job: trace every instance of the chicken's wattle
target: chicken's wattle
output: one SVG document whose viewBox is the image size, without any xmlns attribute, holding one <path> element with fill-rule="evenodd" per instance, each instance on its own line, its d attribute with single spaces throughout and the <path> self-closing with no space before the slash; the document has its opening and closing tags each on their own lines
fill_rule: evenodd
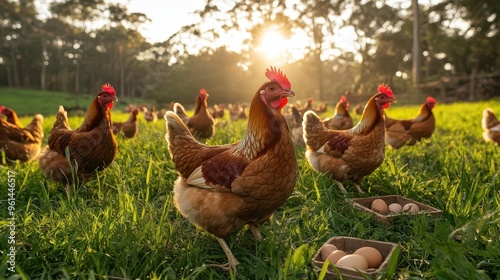
<svg viewBox="0 0 500 280">
<path fill-rule="evenodd" d="M 274 108 L 281 109 L 288 103 L 288 99 L 286 98 L 281 98 L 277 99 L 271 102 L 271 104 L 273 107 Z"/>
</svg>

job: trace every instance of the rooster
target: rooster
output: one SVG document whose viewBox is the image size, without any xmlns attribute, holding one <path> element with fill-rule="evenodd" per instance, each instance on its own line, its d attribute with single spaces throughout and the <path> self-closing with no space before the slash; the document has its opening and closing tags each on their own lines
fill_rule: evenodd
<svg viewBox="0 0 500 280">
<path fill-rule="evenodd" d="M 212 137 L 215 131 L 215 126 L 216 122 L 208 110 L 208 105 L 207 100 L 209 95 L 205 89 L 201 89 L 197 98 L 196 99 L 194 113 L 192 117 L 188 116 L 183 106 L 179 103 L 174 104 L 174 111 L 183 121 L 188 127 L 191 133 L 198 139 L 206 139 Z"/>
<path fill-rule="evenodd" d="M 363 178 L 371 173 L 382 164 L 385 156 L 384 128 L 383 110 L 389 107 L 391 102 L 396 101 L 391 89 L 387 85 L 381 84 L 378 88 L 378 93 L 372 96 L 366 105 L 360 120 L 358 124 L 349 130 L 331 130 L 326 128 L 318 116 L 312 111 L 306 112 L 303 118 L 304 138 L 307 148 L 306 153 L 306 157 L 311 167 L 317 171 L 327 173 L 335 180 L 341 192 L 347 193 L 342 183 L 347 180 L 352 180 L 356 189 L 361 193 L 363 192 L 359 186 Z"/>
<path fill-rule="evenodd" d="M 385 134 L 385 141 L 391 148 L 398 149 L 405 145 L 412 145 L 424 138 L 429 138 L 435 130 L 435 118 L 432 111 L 437 101 L 432 97 L 430 96 L 426 98 L 426 102 L 420 107 L 418 115 L 415 118 L 407 120 L 400 120 L 392 119 L 385 115 L 385 125 L 386 129 Z"/>
<path fill-rule="evenodd" d="M 349 129 L 353 127 L 353 120 L 348 111 L 349 107 L 349 104 L 345 96 L 341 96 L 339 101 L 337 102 L 335 110 L 333 116 L 329 118 L 324 119 L 323 122 L 326 128 L 330 129 L 339 130 L 344 130 Z"/>
<path fill-rule="evenodd" d="M 19 120 L 16 112 L 13 110 L 4 106 L 0 106 L 0 114 L 4 115 L 7 119 L 6 118 L 7 122 L 12 124 L 19 128 L 23 128 L 24 127 L 20 121 Z"/>
<path fill-rule="evenodd" d="M 170 155 L 180 175 L 174 186 L 174 202 L 179 212 L 195 225 L 215 235 L 229 261 L 226 265 L 216 265 L 225 269 L 232 269 L 236 274 L 236 266 L 239 262 L 234 256 L 224 240 L 228 236 L 235 230 L 248 224 L 251 231 L 257 240 L 261 238 L 257 226 L 270 218 L 275 210 L 283 204 L 292 193 L 297 180 L 298 170 L 295 152 L 283 114 L 283 108 L 291 97 L 295 96 L 288 78 L 281 71 L 272 67 L 264 73 L 270 81 L 263 84 L 254 95 L 250 106 L 247 130 L 242 140 L 233 144 L 218 146 L 207 146 L 196 141 L 182 121 L 174 112 L 168 111 L 165 117 L 167 133 L 166 138 Z"/>
<path fill-rule="evenodd" d="M 495 143 L 496 146 L 500 145 L 500 122 L 496 117 L 494 114 L 493 109 L 489 108 L 487 108 L 483 110 L 482 124 L 483 132 L 482 136 L 484 140 L 487 142 L 491 142 Z"/>
<path fill-rule="evenodd" d="M 112 132 L 111 113 L 114 103 L 117 99 L 115 91 L 111 85 L 105 84 L 100 92 L 94 98 L 87 111 L 83 122 L 79 128 L 72 130 L 69 126 L 67 117 L 67 113 L 62 106 L 60 106 L 47 145 L 44 149 L 38 160 L 40 168 L 44 171 L 47 176 L 66 185 L 67 194 L 69 195 L 69 184 L 73 182 L 72 169 L 79 179 L 86 179 L 94 176 L 96 171 L 101 171 L 108 167 L 113 161 L 118 149 L 118 144 Z"/>
<path fill-rule="evenodd" d="M 129 119 L 125 122 L 113 122 L 112 125 L 112 129 L 114 134 L 117 135 L 121 132 L 123 132 L 123 135 L 127 138 L 132 138 L 136 136 L 138 132 L 138 127 L 137 116 L 139 112 L 139 108 L 135 108 L 137 109 L 132 110 L 130 114 Z"/>
<path fill-rule="evenodd" d="M 13 121 L 14 123 L 18 122 L 21 126 L 8 122 L 11 115 L 7 115 L 7 121 L 0 117 L 0 156 L 3 151 L 6 158 L 13 161 L 18 160 L 21 162 L 26 162 L 35 158 L 40 154 L 43 135 L 43 127 L 42 129 L 43 117 L 41 114 L 36 114 L 28 126 L 24 128 L 17 118 L 14 111 L 5 109 L 1 113 L 7 112 L 7 114 L 14 112 L 15 119 Z"/>
</svg>

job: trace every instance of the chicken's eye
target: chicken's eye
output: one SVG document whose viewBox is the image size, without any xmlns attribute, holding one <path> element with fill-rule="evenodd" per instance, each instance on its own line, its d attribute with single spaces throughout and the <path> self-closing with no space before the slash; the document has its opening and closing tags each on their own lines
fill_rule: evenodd
<svg viewBox="0 0 500 280">
<path fill-rule="evenodd" d="M 270 91 L 274 91 L 275 89 L 275 87 L 274 86 L 270 86 L 269 89 Z"/>
</svg>

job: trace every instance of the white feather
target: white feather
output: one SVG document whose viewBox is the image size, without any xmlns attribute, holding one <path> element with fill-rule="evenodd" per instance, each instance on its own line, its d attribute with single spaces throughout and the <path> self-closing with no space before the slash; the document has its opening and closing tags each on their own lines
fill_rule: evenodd
<svg viewBox="0 0 500 280">
<path fill-rule="evenodd" d="M 201 168 L 201 166 L 200 166 L 194 170 L 187 179 L 186 182 L 187 184 L 192 185 L 197 187 L 210 189 L 211 187 L 207 185 L 202 173 Z"/>
</svg>

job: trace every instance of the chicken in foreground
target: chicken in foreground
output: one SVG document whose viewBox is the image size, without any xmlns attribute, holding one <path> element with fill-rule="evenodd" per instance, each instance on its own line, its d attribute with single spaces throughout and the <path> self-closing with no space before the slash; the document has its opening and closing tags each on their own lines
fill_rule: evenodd
<svg viewBox="0 0 500 280">
<path fill-rule="evenodd" d="M 168 111 L 165 117 L 167 133 L 166 138 L 170 155 L 180 175 L 174 186 L 174 202 L 180 213 L 192 223 L 214 235 L 223 249 L 229 261 L 226 265 L 219 265 L 219 267 L 233 270 L 236 274 L 236 266 L 239 262 L 234 256 L 224 240 L 234 231 L 248 225 L 256 239 L 260 239 L 259 225 L 269 220 L 275 210 L 286 202 L 295 187 L 298 173 L 297 161 L 294 149 L 284 117 L 282 108 L 288 103 L 288 97 L 295 97 L 288 79 L 281 71 L 272 67 L 264 73 L 269 80 L 258 89 L 251 102 L 247 130 L 242 140 L 232 144 L 217 146 L 207 146 L 196 141 L 182 120 L 174 112 Z"/>
<path fill-rule="evenodd" d="M 47 145 L 39 157 L 39 166 L 49 178 L 61 182 L 66 185 L 66 189 L 69 195 L 69 185 L 77 180 L 72 175 L 72 170 L 78 179 L 86 179 L 95 176 L 96 171 L 101 171 L 108 167 L 114 159 L 118 149 L 118 145 L 112 131 L 111 116 L 111 111 L 117 98 L 115 91 L 109 84 L 104 84 L 100 92 L 94 98 L 87 111 L 83 122 L 79 128 L 73 130 L 69 127 L 67 113 L 62 106 L 60 106 Z"/>
<path fill-rule="evenodd" d="M 349 104 L 345 96 L 341 96 L 339 101 L 337 102 L 333 116 L 329 118 L 324 119 L 323 122 L 326 128 L 330 129 L 339 130 L 344 130 L 349 129 L 353 127 L 353 120 L 348 111 L 349 107 Z"/>
<path fill-rule="evenodd" d="M 137 116 L 139 113 L 139 109 L 137 108 L 131 111 L 131 112 L 128 120 L 124 122 L 113 122 L 112 125 L 113 132 L 115 135 L 119 135 L 121 131 L 126 138 L 131 138 L 135 137 L 138 133 L 139 129 L 138 128 Z"/>
<path fill-rule="evenodd" d="M 482 136 L 484 140 L 487 142 L 493 142 L 496 146 L 500 145 L 500 122 L 495 115 L 493 109 L 491 108 L 487 108 L 483 110 L 482 124 L 483 132 Z"/>
<path fill-rule="evenodd" d="M 183 121 L 188 127 L 191 133 L 198 139 L 206 139 L 212 137 L 215 131 L 215 126 L 216 122 L 210 113 L 208 109 L 208 105 L 207 100 L 209 95 L 205 89 L 201 89 L 195 103 L 195 107 L 193 116 L 189 117 L 186 112 L 183 106 L 179 103 L 174 103 L 174 111 Z"/>
<path fill-rule="evenodd" d="M 435 118 L 432 110 L 436 104 L 436 100 L 430 96 L 426 98 L 426 102 L 420 107 L 418 115 L 415 118 L 407 120 L 398 120 L 389 118 L 385 113 L 385 125 L 386 129 L 385 134 L 385 141 L 391 148 L 398 149 L 405 145 L 414 145 L 423 138 L 429 138 L 433 133 L 435 129 Z"/>
<path fill-rule="evenodd" d="M 7 122 L 12 124 L 19 128 L 23 128 L 24 127 L 20 121 L 18 117 L 16 112 L 12 109 L 11 108 L 7 108 L 4 106 L 0 106 L 0 115 L 4 115 L 6 118 L 6 120 Z"/>
<path fill-rule="evenodd" d="M 332 179 L 334 179 L 342 192 L 347 193 L 342 183 L 347 180 L 353 181 L 355 188 L 361 193 L 363 192 L 359 186 L 363 178 L 371 173 L 381 165 L 385 157 L 384 128 L 383 110 L 389 107 L 391 102 L 396 101 L 391 89 L 386 85 L 383 84 L 378 87 L 378 93 L 372 96 L 366 105 L 360 120 L 358 124 L 349 130 L 332 130 L 326 128 L 319 117 L 312 111 L 306 112 L 303 118 L 304 138 L 307 148 L 306 153 L 306 157 L 311 167 L 317 171 L 329 174 Z"/>
<path fill-rule="evenodd" d="M 10 110 L 14 113 L 15 118 L 20 125 L 20 128 L 13 119 L 13 123 L 9 122 L 9 115 L 7 115 L 7 121 L 0 117 L 0 162 L 1 160 L 1 152 L 4 152 L 6 159 L 14 161 L 18 160 L 21 162 L 26 162 L 35 159 L 40 154 L 43 135 L 43 127 L 42 129 L 43 117 L 41 114 L 36 114 L 28 126 L 24 128 L 17 118 L 14 111 Z M 3 114 L 7 110 L 2 110 Z"/>
</svg>

